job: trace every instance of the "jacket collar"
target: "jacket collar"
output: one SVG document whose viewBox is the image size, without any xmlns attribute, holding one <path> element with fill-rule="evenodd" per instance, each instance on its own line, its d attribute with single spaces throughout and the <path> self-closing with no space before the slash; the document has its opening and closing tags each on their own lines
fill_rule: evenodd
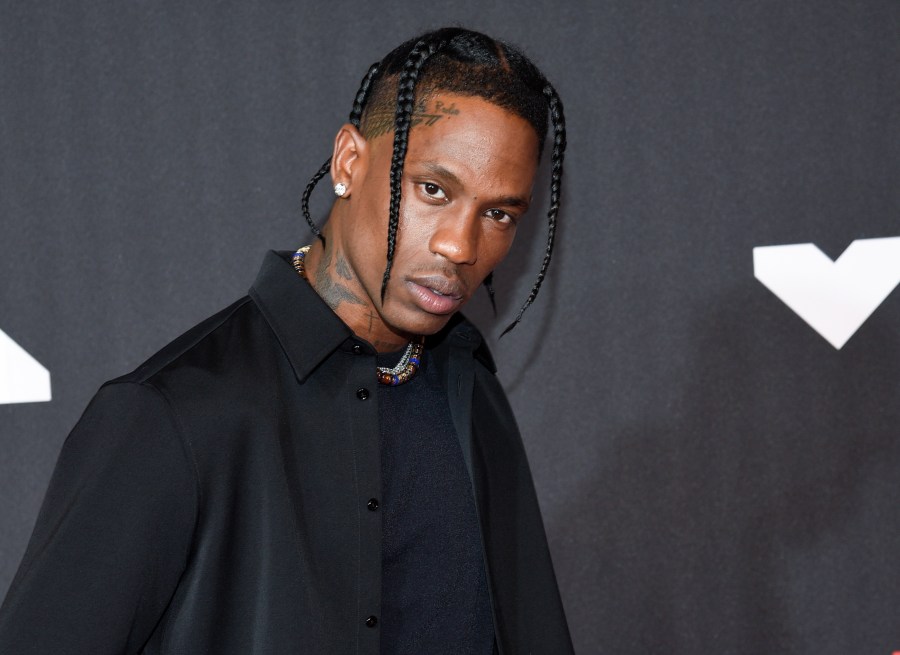
<svg viewBox="0 0 900 655">
<path fill-rule="evenodd" d="M 311 286 L 296 273 L 291 262 L 293 251 L 268 251 L 256 279 L 248 293 L 269 324 L 285 353 L 299 381 L 303 382 L 319 365 L 348 339 L 354 336 L 350 329 L 319 296 Z M 469 351 L 494 374 L 497 368 L 479 331 L 462 314 L 456 313 L 446 327 L 428 341 L 439 348 L 444 342 L 453 343 Z"/>
</svg>

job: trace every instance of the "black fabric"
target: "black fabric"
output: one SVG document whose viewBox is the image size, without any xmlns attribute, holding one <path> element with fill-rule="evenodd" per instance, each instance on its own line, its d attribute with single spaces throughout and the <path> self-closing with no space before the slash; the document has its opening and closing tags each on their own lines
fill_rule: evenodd
<svg viewBox="0 0 900 655">
<path fill-rule="evenodd" d="M 175 340 L 132 373 L 104 385 L 65 443 L 27 552 L 0 612 L 0 653 L 111 653 L 248 655 L 286 653 L 371 654 L 380 652 L 382 514 L 366 507 L 382 490 L 374 350 L 361 344 L 292 268 L 288 252 L 269 254 L 249 295 Z M 501 652 L 571 653 L 569 637 L 521 442 L 497 381 L 483 362 L 481 336 L 459 316 L 429 345 L 448 392 L 451 415 L 475 487 Z M 493 444 L 489 449 L 472 441 L 476 436 Z M 495 510 L 509 517 L 500 523 L 492 516 Z M 522 566 L 510 572 L 505 559 Z M 482 399 L 473 413 L 472 396 Z"/>
<path fill-rule="evenodd" d="M 463 653 L 490 655 L 494 638 L 490 601 L 484 569 L 483 551 L 471 483 L 467 472 L 447 401 L 447 392 L 426 350 L 419 371 L 409 382 L 395 387 L 379 385 L 379 411 L 382 446 L 383 567 L 382 572 L 382 652 L 398 655 L 452 655 Z M 392 366 L 398 358 L 378 356 L 380 366 Z"/>
</svg>

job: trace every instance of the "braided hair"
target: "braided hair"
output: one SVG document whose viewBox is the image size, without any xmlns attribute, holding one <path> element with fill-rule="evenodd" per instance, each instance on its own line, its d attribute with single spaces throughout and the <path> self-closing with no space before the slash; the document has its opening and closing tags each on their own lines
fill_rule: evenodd
<svg viewBox="0 0 900 655">
<path fill-rule="evenodd" d="M 410 129 L 417 100 L 438 91 L 481 98 L 524 119 L 534 128 L 542 153 L 548 126 L 548 113 L 553 130 L 548 238 L 538 275 L 525 302 L 512 323 L 502 332 L 501 337 L 515 327 L 537 296 L 551 261 L 560 201 L 566 132 L 562 101 L 553 87 L 531 61 L 515 47 L 477 32 L 461 28 L 442 28 L 405 42 L 369 68 L 355 97 L 349 120 L 366 138 L 381 133 L 385 125 L 385 116 L 394 116 L 390 123 L 394 136 L 390 173 L 390 201 L 387 242 L 387 262 L 382 281 L 381 296 L 383 301 L 393 265 L 400 216 L 401 182 Z M 324 243 L 324 237 L 310 217 L 308 205 L 309 197 L 319 180 L 327 174 L 331 161 L 330 157 L 310 180 L 303 194 L 302 211 L 314 234 Z M 493 305 L 492 273 L 484 280 Z"/>
</svg>

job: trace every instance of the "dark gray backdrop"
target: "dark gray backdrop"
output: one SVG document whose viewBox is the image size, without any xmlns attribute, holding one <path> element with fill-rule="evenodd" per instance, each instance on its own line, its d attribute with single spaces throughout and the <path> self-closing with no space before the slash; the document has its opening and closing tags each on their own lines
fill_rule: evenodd
<svg viewBox="0 0 900 655">
<path fill-rule="evenodd" d="M 24 549 L 61 442 L 100 383 L 131 368 L 189 326 L 246 291 L 266 248 L 293 248 L 310 239 L 297 209 L 304 182 L 325 158 L 365 68 L 397 43 L 423 29 L 457 21 L 523 45 L 556 84 L 567 106 L 569 142 L 559 245 L 548 282 L 521 327 L 498 343 L 496 335 L 524 298 L 542 249 L 541 202 L 497 280 L 501 316 L 495 321 L 481 298 L 468 310 L 490 336 L 502 376 L 523 429 L 576 647 L 579 653 L 744 653 L 887 654 L 900 649 L 900 384 L 900 291 L 892 294 L 841 351 L 835 350 L 753 277 L 752 247 L 813 241 L 834 258 L 854 239 L 900 236 L 900 4 L 894 0 L 517 2 L 395 3 L 225 2 L 158 3 L 89 1 L 0 4 L 0 327 L 52 371 L 53 402 L 0 406 L 0 595 L 7 587 Z M 319 217 L 328 206 L 325 189 L 316 198 Z"/>
</svg>

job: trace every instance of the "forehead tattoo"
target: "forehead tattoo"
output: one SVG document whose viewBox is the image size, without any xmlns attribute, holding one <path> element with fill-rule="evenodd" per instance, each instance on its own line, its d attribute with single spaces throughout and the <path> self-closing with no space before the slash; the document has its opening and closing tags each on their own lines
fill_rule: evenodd
<svg viewBox="0 0 900 655">
<path fill-rule="evenodd" d="M 410 117 L 409 129 L 419 125 L 432 126 L 442 119 L 449 119 L 459 114 L 460 110 L 456 108 L 455 103 L 448 105 L 442 100 L 437 100 L 429 103 L 421 99 L 416 105 Z M 394 109 L 389 107 L 377 107 L 366 113 L 362 126 L 362 133 L 367 139 L 376 138 L 394 130 L 396 113 Z"/>
</svg>

